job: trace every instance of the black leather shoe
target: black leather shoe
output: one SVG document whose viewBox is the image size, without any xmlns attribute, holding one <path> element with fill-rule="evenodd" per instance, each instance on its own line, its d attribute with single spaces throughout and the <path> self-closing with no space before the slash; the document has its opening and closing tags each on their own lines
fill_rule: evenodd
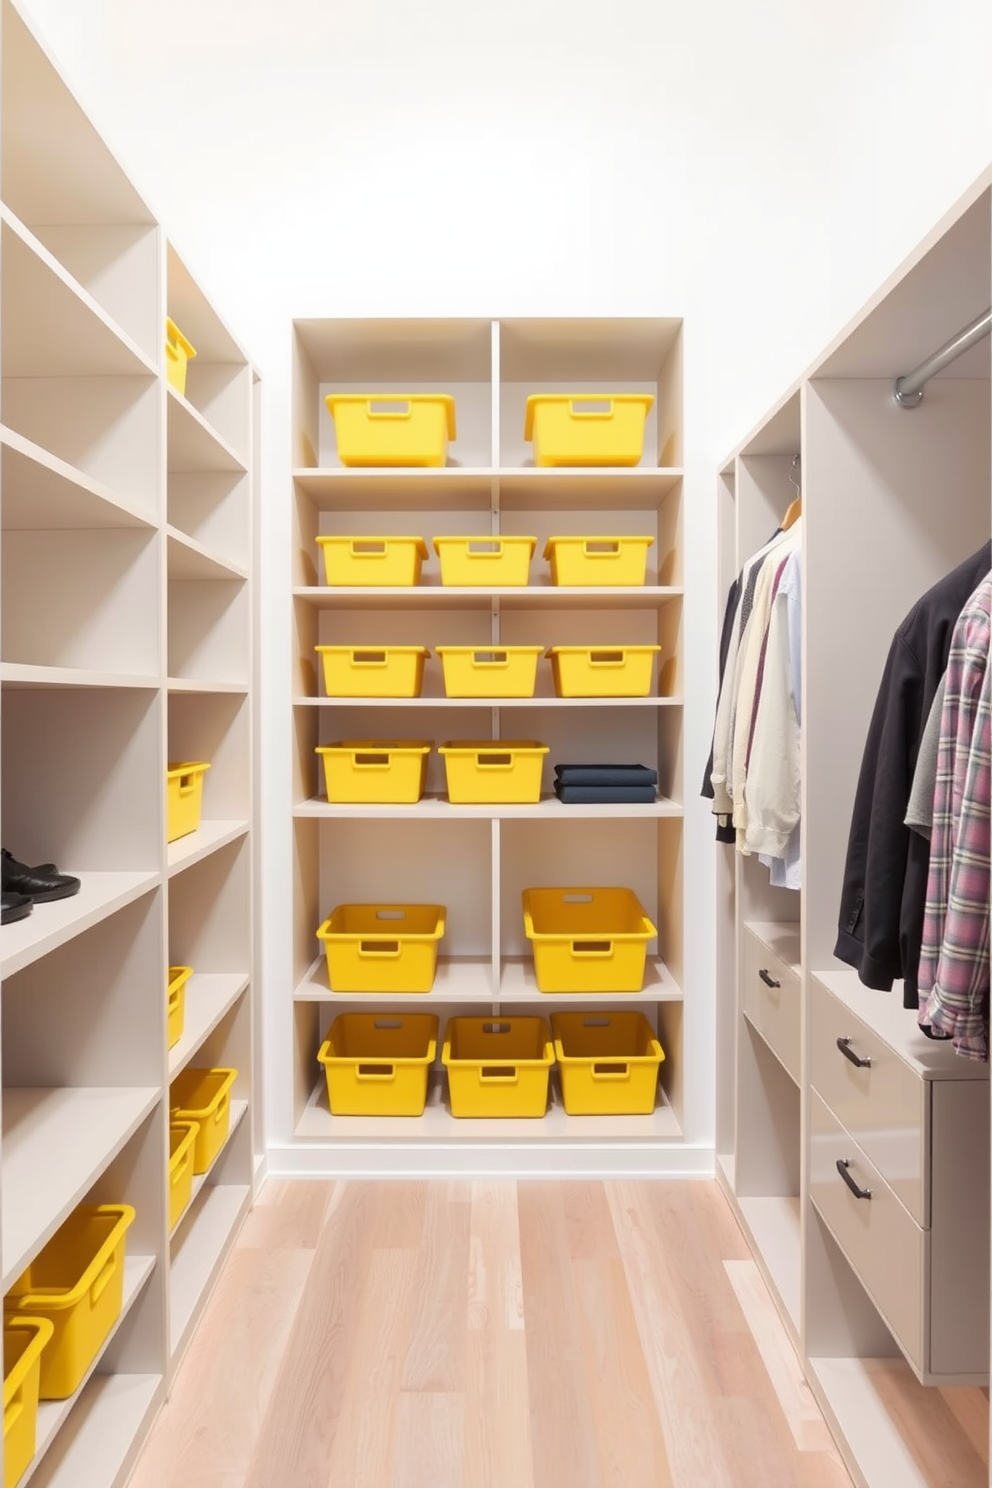
<svg viewBox="0 0 992 1488">
<path fill-rule="evenodd" d="M 0 886 L 3 892 L 25 895 L 40 903 L 49 902 L 73 896 L 80 890 L 80 879 L 50 871 L 47 865 L 33 867 L 20 863 L 5 849 L 0 849 Z"/>
<path fill-rule="evenodd" d="M 23 894 L 3 891 L 0 895 L 0 924 L 7 924 L 23 919 L 32 912 L 33 902 L 29 896 Z"/>
</svg>

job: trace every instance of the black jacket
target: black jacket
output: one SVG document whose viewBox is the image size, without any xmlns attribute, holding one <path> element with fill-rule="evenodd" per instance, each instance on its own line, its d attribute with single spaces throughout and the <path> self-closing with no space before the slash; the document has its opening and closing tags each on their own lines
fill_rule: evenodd
<svg viewBox="0 0 992 1488">
<path fill-rule="evenodd" d="M 863 984 L 889 992 L 895 979 L 904 978 L 904 1003 L 909 1008 L 918 1006 L 918 976 L 929 862 L 929 842 L 903 825 L 921 736 L 937 687 L 946 669 L 953 630 L 963 607 L 992 567 L 991 542 L 923 595 L 897 630 L 890 649 L 867 738 L 855 800 L 844 877 L 835 955 L 856 969 Z"/>
</svg>

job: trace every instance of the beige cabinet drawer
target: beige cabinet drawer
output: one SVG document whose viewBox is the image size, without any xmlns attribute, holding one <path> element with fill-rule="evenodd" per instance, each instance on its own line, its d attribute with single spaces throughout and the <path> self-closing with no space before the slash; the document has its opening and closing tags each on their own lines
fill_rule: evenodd
<svg viewBox="0 0 992 1488">
<path fill-rule="evenodd" d="M 891 1188 L 814 1091 L 810 1093 L 810 1198 L 872 1298 L 911 1364 L 921 1374 L 928 1368 L 926 1326 L 929 1292 L 929 1232 L 920 1227 L 897 1199 Z"/>
<path fill-rule="evenodd" d="M 926 1228 L 930 1223 L 928 1154 L 930 1143 L 930 1084 L 896 1054 L 892 1047 L 813 978 L 811 992 L 810 1078 L 813 1087 L 918 1223 Z M 887 996 L 865 989 L 866 998 Z"/>
<path fill-rule="evenodd" d="M 801 983 L 793 969 L 763 941 L 745 927 L 742 944 L 742 1005 L 744 1014 L 764 1040 L 796 1083 L 800 1080 L 801 1016 Z"/>
</svg>

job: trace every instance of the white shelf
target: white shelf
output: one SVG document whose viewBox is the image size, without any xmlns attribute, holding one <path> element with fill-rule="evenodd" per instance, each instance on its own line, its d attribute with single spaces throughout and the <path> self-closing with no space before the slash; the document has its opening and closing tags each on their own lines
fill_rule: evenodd
<svg viewBox="0 0 992 1488">
<path fill-rule="evenodd" d="M 464 468 L 448 466 L 442 469 L 396 469 L 331 467 L 294 469 L 293 476 L 296 486 L 324 510 L 487 510 L 496 486 L 502 507 L 511 510 L 545 510 L 621 508 L 629 510 L 655 510 L 679 485 L 684 475 L 680 468 L 607 468 L 539 469 L 532 467 L 480 467 Z"/>
<path fill-rule="evenodd" d="M 168 469 L 174 473 L 217 472 L 245 473 L 246 466 L 231 445 L 214 429 L 197 409 L 169 384 L 168 390 Z"/>
<path fill-rule="evenodd" d="M 183 1227 L 182 1245 L 173 1256 L 170 1281 L 170 1330 L 171 1352 L 174 1362 L 184 1349 L 201 1310 L 236 1234 L 240 1223 L 250 1207 L 250 1189 L 248 1185 L 219 1184 L 209 1187 Z"/>
<path fill-rule="evenodd" d="M 107 1488 L 121 1480 L 119 1476 L 134 1452 L 136 1442 L 141 1440 L 164 1393 L 164 1378 L 158 1374 L 94 1374 L 33 1477 L 36 1488 Z"/>
<path fill-rule="evenodd" d="M 168 844 L 167 852 L 168 872 L 169 877 L 197 863 L 230 843 L 247 834 L 251 824 L 246 820 L 203 820 L 197 831 Z"/>
<path fill-rule="evenodd" d="M 503 962 L 498 1002 L 502 1005 L 517 1003 L 538 1004 L 550 1013 L 560 1005 L 630 1005 L 665 1002 L 681 1002 L 684 994 L 663 961 L 656 957 L 647 957 L 643 987 L 640 993 L 612 993 L 608 992 L 555 994 L 542 993 L 536 984 L 532 957 L 508 958 Z"/>
<path fill-rule="evenodd" d="M 209 580 L 247 580 L 247 571 L 242 567 L 231 563 L 213 554 L 201 544 L 170 524 L 167 528 L 168 576 L 170 581 Z"/>
<path fill-rule="evenodd" d="M 412 1013 L 438 1004 L 475 1003 L 490 1008 L 495 1000 L 492 985 L 492 960 L 488 957 L 438 958 L 434 985 L 429 993 L 333 993 L 329 988 L 326 957 L 322 954 L 316 957 L 293 995 L 296 1002 L 318 1002 L 347 1007 L 353 1011 L 361 1010 L 378 1011 L 383 1007 L 407 1010 Z"/>
<path fill-rule="evenodd" d="M 169 1051 L 169 1076 L 170 1082 L 195 1055 L 204 1041 L 239 999 L 249 985 L 248 974 L 194 973 L 185 986 L 184 1028 L 182 1037 Z"/>
<path fill-rule="evenodd" d="M 800 926 L 798 922 L 767 922 L 745 921 L 743 926 L 790 968 L 797 977 L 802 978 Z"/>
<path fill-rule="evenodd" d="M 207 1172 L 194 1176 L 190 1204 L 171 1231 L 170 1239 L 176 1240 L 173 1257 L 173 1265 L 179 1253 L 186 1243 L 187 1231 L 194 1228 L 198 1210 L 197 1201 L 200 1194 L 206 1187 L 229 1187 L 229 1185 L 209 1185 L 209 1178 L 232 1141 L 248 1109 L 248 1102 L 244 1100 L 232 1100 L 231 1104 L 228 1134 Z"/>
<path fill-rule="evenodd" d="M 420 708 L 460 709 L 561 708 L 615 709 L 620 708 L 680 708 L 685 704 L 682 695 L 668 697 L 652 696 L 632 698 L 563 698 L 537 695 L 529 698 L 452 698 L 437 696 L 423 696 L 415 698 L 331 697 L 322 696 L 316 697 L 298 696 L 293 699 L 293 706 L 303 707 L 415 709 Z"/>
<path fill-rule="evenodd" d="M 70 899 L 35 905 L 27 918 L 0 928 L 0 976 L 5 979 L 61 946 L 155 888 L 160 881 L 159 873 L 80 872 L 80 891 Z M 68 864 L 62 871 L 72 873 L 72 867 Z"/>
<path fill-rule="evenodd" d="M 3 1093 L 3 1179 L 4 1183 L 2 1265 L 4 1292 L 9 1288 L 127 1142 L 161 1098 L 157 1088 L 5 1088 Z"/>
<path fill-rule="evenodd" d="M 681 1141 L 682 1135 L 675 1114 L 661 1090 L 655 1112 L 647 1116 L 569 1117 L 563 1108 L 554 1076 L 551 1082 L 551 1103 L 543 1118 L 454 1118 L 444 1103 L 445 1079 L 437 1072 L 432 1076 L 425 1113 L 419 1117 L 333 1117 L 328 1109 L 326 1079 L 321 1074 L 296 1129 L 297 1138 L 332 1143 L 464 1143 L 467 1139 L 480 1144 L 533 1143 L 609 1143 Z"/>
<path fill-rule="evenodd" d="M 365 586 L 331 588 L 320 586 L 303 586 L 293 589 L 294 598 L 308 603 L 317 610 L 407 609 L 434 608 L 525 610 L 563 608 L 626 610 L 656 609 L 684 596 L 682 587 L 660 586 L 605 586 L 570 588 L 548 585 L 513 586 L 482 588 L 422 584 L 406 588 Z"/>
<path fill-rule="evenodd" d="M 800 1204 L 798 1197 L 776 1197 L 738 1197 L 737 1203 L 752 1246 L 761 1262 L 772 1291 L 796 1334 L 800 1326 L 801 1267 L 801 1237 Z"/>
<path fill-rule="evenodd" d="M 478 805 L 453 805 L 445 798 L 426 796 L 413 805 L 370 805 L 352 804 L 332 805 L 325 801 L 312 799 L 296 804 L 294 818 L 430 820 L 496 819 L 557 820 L 585 818 L 601 819 L 642 818 L 646 819 L 677 818 L 684 814 L 681 806 L 664 798 L 641 804 L 622 803 L 565 805 L 553 796 L 542 797 L 539 803 L 531 805 L 494 804 Z"/>
<path fill-rule="evenodd" d="M 157 676 L 137 674 L 114 673 L 83 669 L 45 666 L 5 661 L 0 664 L 0 684 L 10 688 L 60 688 L 156 690 L 159 684 Z"/>
<path fill-rule="evenodd" d="M 248 684 L 241 682 L 233 682 L 208 679 L 197 679 L 178 677 L 169 677 L 167 681 L 168 692 L 176 694 L 247 694 L 249 690 Z"/>
<path fill-rule="evenodd" d="M 0 427 L 0 445 L 2 449 L 2 522 L 4 530 L 49 530 L 91 528 L 154 527 L 154 522 L 131 505 L 125 497 L 10 429 Z"/>
<path fill-rule="evenodd" d="M 18 1481 L 18 1488 L 25 1488 L 40 1467 L 48 1450 L 69 1414 L 82 1396 L 90 1379 L 96 1371 L 100 1360 L 114 1338 L 151 1275 L 156 1265 L 154 1256 L 133 1256 L 126 1253 L 124 1262 L 123 1298 L 121 1310 L 118 1317 L 76 1391 L 66 1400 L 40 1402 L 38 1408 L 35 1455 L 25 1473 Z"/>
</svg>

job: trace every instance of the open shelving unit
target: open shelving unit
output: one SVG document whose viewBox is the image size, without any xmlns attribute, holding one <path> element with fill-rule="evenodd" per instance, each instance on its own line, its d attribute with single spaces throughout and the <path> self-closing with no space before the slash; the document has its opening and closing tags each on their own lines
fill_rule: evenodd
<svg viewBox="0 0 992 1488">
<path fill-rule="evenodd" d="M 344 1171 L 355 1143 L 385 1170 L 414 1140 L 428 1165 L 456 1167 L 467 1146 L 480 1155 L 519 1141 L 536 1154 L 566 1151 L 565 1166 L 578 1171 L 607 1146 L 641 1168 L 666 1164 L 684 1140 L 682 831 L 683 643 L 681 321 L 671 320 L 296 321 L 294 325 L 292 653 L 289 703 L 293 722 L 292 824 L 294 859 L 292 1044 L 294 1075 L 282 1163 L 290 1172 Z M 423 1118 L 353 1122 L 331 1117 L 317 1051 L 331 1021 L 340 1010 L 430 1008 L 444 1019 L 460 1011 L 524 1010 L 539 1014 L 592 1004 L 640 1008 L 657 1029 L 666 1053 L 656 1114 L 649 1118 L 568 1119 L 556 1094 L 543 1121 L 464 1122 L 449 1116 L 439 1064 Z M 331 806 L 325 800 L 315 747 L 338 738 L 534 738 L 550 745 L 540 805 L 452 807 L 447 798 L 441 757 L 431 753 L 425 795 L 416 806 Z M 630 885 L 660 929 L 641 994 L 564 999 L 539 993 L 519 910 L 523 887 L 581 883 Z M 660 643 L 662 650 L 650 697 L 632 699 L 565 699 L 554 696 L 549 663 L 542 659 L 534 698 L 458 700 L 444 696 L 437 644 L 591 643 Z M 425 996 L 344 996 L 331 993 L 314 932 L 338 902 L 444 902 L 449 921 L 433 991 Z M 455 396 L 458 432 L 444 469 L 358 469 L 341 466 L 324 395 L 331 391 L 446 391 Z M 641 465 L 628 469 L 536 469 L 523 435 L 525 397 L 537 391 L 603 391 L 654 392 Z M 431 648 L 420 698 L 376 700 L 326 697 L 313 649 L 318 643 L 387 643 L 398 636 Z M 315 538 L 325 534 L 424 535 L 431 552 L 416 588 L 337 589 L 325 585 Z M 653 535 L 644 587 L 554 587 L 541 554 L 548 535 L 605 533 Z M 443 587 L 431 537 L 449 534 L 536 536 L 537 546 L 526 587 Z M 562 806 L 550 791 L 555 761 L 617 756 L 658 766 L 660 795 L 652 806 Z"/>
<path fill-rule="evenodd" d="M 23 862 L 55 861 L 82 881 L 78 896 L 35 907 L 25 920 L 0 928 L 0 1047 L 3 1117 L 0 1144 L 0 1272 L 8 1289 L 80 1202 L 128 1202 L 137 1212 L 127 1239 L 123 1311 L 72 1399 L 41 1404 L 31 1484 L 116 1488 L 124 1482 L 251 1197 L 255 1172 L 253 834 L 254 517 L 259 380 L 249 360 L 204 296 L 155 216 L 71 94 L 57 66 L 11 0 L 1 0 L 0 61 L 0 806 L 4 844 Z M 199 1060 L 238 1066 L 237 1123 L 191 1207 L 180 1258 L 167 1230 L 169 1082 L 180 1069 Z M 165 843 L 165 766 L 175 755 L 212 761 L 203 824 L 194 839 Z M 178 961 L 194 965 L 183 1040 L 166 1049 L 165 968 Z M 176 318 L 198 350 L 183 398 L 166 383 L 165 315 Z"/>
</svg>

